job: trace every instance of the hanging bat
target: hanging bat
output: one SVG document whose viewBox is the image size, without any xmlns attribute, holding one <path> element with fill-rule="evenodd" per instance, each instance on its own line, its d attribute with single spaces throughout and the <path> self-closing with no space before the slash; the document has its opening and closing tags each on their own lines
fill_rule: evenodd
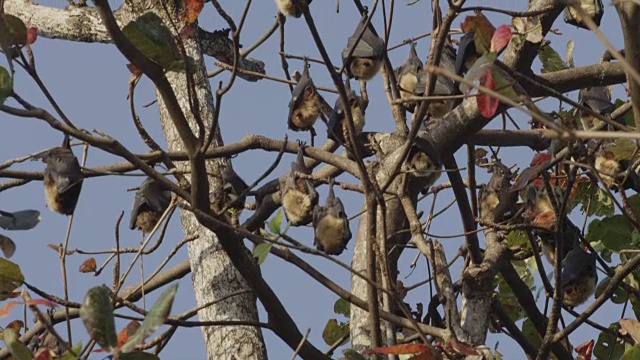
<svg viewBox="0 0 640 360">
<path fill-rule="evenodd" d="M 595 23 L 599 28 L 604 12 L 603 4 L 601 0 L 578 0 L 576 5 L 580 5 L 585 12 Z M 569 24 L 573 25 L 589 30 L 589 29 L 581 15 L 571 6 L 567 6 L 564 11 L 564 21 Z"/>
<path fill-rule="evenodd" d="M 289 105 L 288 128 L 294 131 L 302 131 L 311 130 L 320 114 L 321 110 L 321 101 L 317 90 L 309 74 L 308 65 L 305 60 L 303 75 L 299 80 L 292 94 L 292 98 Z"/>
<path fill-rule="evenodd" d="M 246 200 L 246 195 L 242 195 L 248 188 L 248 186 L 244 181 L 233 169 L 230 164 L 225 165 L 221 175 L 222 183 L 221 189 L 210 194 L 210 199 L 216 211 L 219 211 L 230 205 L 229 211 L 231 209 L 233 213 L 237 218 L 244 209 L 244 205 Z"/>
<path fill-rule="evenodd" d="M 510 169 L 498 160 L 496 159 L 490 168 L 491 176 L 488 184 L 480 189 L 479 194 L 479 214 L 480 218 L 486 218 L 492 221 L 501 222 L 507 219 L 515 213 L 516 201 L 517 194 L 508 191 L 511 186 L 512 173 Z"/>
<path fill-rule="evenodd" d="M 592 87 L 590 88 L 583 88 L 579 90 L 579 97 L 578 101 L 581 105 L 590 109 L 600 115 L 610 118 L 611 113 L 615 110 L 615 106 L 611 101 L 611 87 Z M 583 123 L 589 127 L 593 127 L 602 122 L 602 121 L 598 119 L 586 112 L 582 112 L 580 113 Z"/>
<path fill-rule="evenodd" d="M 75 209 L 81 192 L 83 181 L 83 176 L 79 162 L 71 150 L 69 136 L 65 135 L 62 145 L 51 150 L 41 158 L 47 165 L 44 171 L 44 181 L 45 195 L 48 208 L 56 212 L 66 215 L 72 215 Z"/>
<path fill-rule="evenodd" d="M 445 116 L 455 108 L 459 104 L 460 100 L 458 99 L 447 99 L 445 100 L 435 100 L 431 101 L 428 111 L 432 118 L 441 118 Z M 447 77 L 441 75 L 436 77 L 435 87 L 432 95 L 439 96 L 449 96 L 457 94 L 458 92 L 454 81 Z M 456 55 L 455 50 L 449 42 L 446 42 L 443 48 L 439 66 L 449 73 L 454 74 L 455 70 Z M 420 79 L 415 91 L 417 95 L 422 96 L 426 93 L 426 73 L 423 73 L 423 75 Z"/>
<path fill-rule="evenodd" d="M 413 176 L 424 180 L 424 184 L 420 184 L 423 189 L 427 189 L 435 183 L 441 174 L 440 169 L 442 165 L 438 149 L 436 148 L 431 136 L 426 129 L 423 122 L 419 131 L 418 132 L 415 142 L 409 151 L 407 163 L 409 170 Z"/>
<path fill-rule="evenodd" d="M 317 249 L 331 255 L 339 255 L 343 252 L 352 236 L 349 225 L 349 222 L 342 203 L 340 199 L 335 197 L 333 187 L 335 180 L 331 179 L 329 185 L 329 190 L 324 207 L 316 206 L 313 213 L 314 239 L 314 243 Z"/>
<path fill-rule="evenodd" d="M 327 125 L 328 129 L 328 137 L 341 144 L 346 143 L 348 138 L 348 129 L 346 125 L 346 116 L 343 103 L 339 97 L 335 103 L 333 110 L 331 114 Z M 350 87 L 350 82 L 348 79 L 345 84 L 348 106 L 350 106 L 353 121 L 356 133 L 356 136 L 360 134 L 364 128 L 365 122 L 364 112 L 361 108 L 361 99 Z"/>
<path fill-rule="evenodd" d="M 475 31 L 468 31 L 460 40 L 458 50 L 456 57 L 454 70 L 456 74 L 462 76 L 470 69 L 480 56 L 476 50 L 475 39 Z"/>
<path fill-rule="evenodd" d="M 613 190 L 618 190 L 618 179 L 622 180 L 622 175 L 629 167 L 633 165 L 631 160 L 625 159 L 618 159 L 613 152 L 608 150 L 606 145 L 611 143 L 615 140 L 604 140 L 595 154 L 594 167 L 600 176 L 604 185 Z M 631 169 L 628 175 L 622 184 L 622 185 L 625 190 L 632 189 L 637 192 L 640 192 L 640 175 L 633 169 Z"/>
<path fill-rule="evenodd" d="M 365 27 L 367 20 L 367 15 L 363 14 L 362 18 L 359 23 L 353 35 L 348 40 L 347 45 L 342 52 L 342 57 L 343 63 L 346 68 L 349 78 L 367 81 L 373 78 L 378 72 L 382 65 L 385 52 L 385 44 L 383 40 L 373 32 L 370 27 Z M 364 28 L 364 32 L 359 41 L 357 41 L 359 36 Z M 349 54 L 353 47 L 353 51 L 349 58 Z"/>
<path fill-rule="evenodd" d="M 570 251 L 564 261 L 564 267 L 561 274 L 561 285 L 563 297 L 563 301 L 565 305 L 573 307 L 580 305 L 586 301 L 595 291 L 597 281 L 596 262 L 596 258 L 595 254 L 587 253 L 578 245 Z"/>
<path fill-rule="evenodd" d="M 301 226 L 312 222 L 314 210 L 318 203 L 318 194 L 313 184 L 310 180 L 297 177 L 295 172 L 309 175 L 312 173 L 304 166 L 304 159 L 302 151 L 303 145 L 299 144 L 297 157 L 297 161 L 291 163 L 291 171 L 286 180 L 282 190 L 282 205 L 288 222 L 293 226 Z"/>
<path fill-rule="evenodd" d="M 170 203 L 171 192 L 165 189 L 151 177 L 147 177 L 136 193 L 131 214 L 130 225 L 130 230 L 138 229 L 145 233 L 151 232 L 160 219 Z"/>
<path fill-rule="evenodd" d="M 284 14 L 282 15 L 298 18 L 302 17 L 303 11 L 299 6 L 308 6 L 314 0 L 274 0 L 280 13 Z"/>
<path fill-rule="evenodd" d="M 410 50 L 408 58 L 403 65 L 394 70 L 400 93 L 401 100 L 416 95 L 416 88 L 420 80 L 420 77 L 424 76 L 423 71 L 423 65 L 417 54 L 415 47 L 415 43 L 410 43 Z M 408 110 L 412 112 L 416 104 L 415 102 L 408 102 L 403 105 Z"/>
</svg>

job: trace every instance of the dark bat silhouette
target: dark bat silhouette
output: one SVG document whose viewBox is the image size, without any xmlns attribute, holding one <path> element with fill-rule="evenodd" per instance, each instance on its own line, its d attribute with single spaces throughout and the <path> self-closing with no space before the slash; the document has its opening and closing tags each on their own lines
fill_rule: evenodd
<svg viewBox="0 0 640 360">
<path fill-rule="evenodd" d="M 342 102 L 339 97 L 335 103 L 334 108 L 331 114 L 327 125 L 328 127 L 328 138 L 332 139 L 339 143 L 343 144 L 347 142 L 348 136 L 346 122 L 346 115 Z M 351 89 L 349 80 L 347 80 L 345 84 L 345 89 L 347 94 L 348 106 L 350 106 L 356 134 L 356 136 L 360 134 L 364 128 L 365 122 L 364 112 L 361 108 L 361 98 Z"/>
<path fill-rule="evenodd" d="M 171 192 L 165 189 L 151 177 L 147 177 L 138 190 L 135 195 L 130 220 L 130 230 L 138 229 L 145 233 L 151 232 L 158 222 L 170 203 Z"/>
<path fill-rule="evenodd" d="M 345 212 L 344 207 L 340 199 L 334 195 L 333 186 L 334 180 L 330 179 L 329 192 L 324 206 L 315 206 L 313 217 L 314 235 L 314 243 L 317 249 L 331 255 L 340 255 L 346 248 L 346 246 L 352 236 L 349 225 L 349 222 Z"/>
<path fill-rule="evenodd" d="M 454 70 L 456 74 L 461 76 L 472 67 L 475 62 L 480 56 L 476 49 L 474 37 L 475 37 L 475 31 L 468 31 L 460 40 L 457 54 L 455 58 L 455 65 Z"/>
<path fill-rule="evenodd" d="M 306 179 L 298 178 L 295 173 L 298 173 L 310 175 L 311 173 L 304 165 L 304 159 L 302 151 L 303 145 L 299 145 L 297 157 L 297 161 L 291 163 L 291 171 L 286 180 L 282 188 L 282 205 L 288 222 L 293 226 L 301 226 L 312 222 L 314 210 L 318 203 L 318 193 L 310 180 Z"/>
<path fill-rule="evenodd" d="M 417 54 L 415 47 L 415 43 L 410 43 L 410 50 L 408 58 L 403 65 L 394 70 L 400 93 L 401 98 L 404 99 L 416 95 L 416 89 L 420 80 L 423 75 L 423 65 Z M 416 104 L 416 102 L 408 102 L 403 105 L 412 112 Z"/>
<path fill-rule="evenodd" d="M 66 215 L 72 215 L 75 209 L 81 192 L 83 181 L 83 176 L 79 162 L 71 150 L 69 136 L 66 134 L 62 145 L 51 150 L 41 158 L 47 165 L 44 172 L 44 184 L 47 206 L 53 211 Z"/>
<path fill-rule="evenodd" d="M 430 103 L 428 113 L 434 118 L 442 118 L 450 112 L 460 103 L 460 99 L 446 99 L 444 100 L 435 100 Z M 459 93 L 454 81 L 445 76 L 439 75 L 436 79 L 434 90 L 432 95 L 441 96 L 451 96 Z M 455 50 L 449 42 L 446 42 L 443 48 L 439 66 L 444 69 L 449 73 L 454 74 L 455 70 L 456 55 Z M 416 95 L 423 96 L 426 91 L 426 73 L 423 72 L 415 91 Z"/>
<path fill-rule="evenodd" d="M 244 205 L 246 201 L 246 194 L 242 195 L 248 188 L 248 186 L 233 169 L 230 164 L 227 164 L 222 171 L 221 178 L 223 183 L 221 189 L 210 194 L 210 199 L 216 211 L 219 211 L 230 205 L 230 209 L 234 212 L 236 216 L 239 216 L 244 208 Z"/>
<path fill-rule="evenodd" d="M 348 76 L 357 80 L 362 80 L 367 81 L 373 78 L 381 68 L 385 52 L 385 44 L 383 40 L 372 31 L 370 27 L 364 29 L 368 16 L 364 14 L 352 36 L 348 40 L 347 45 L 342 52 L 342 59 L 347 71 Z M 359 36 L 363 29 L 365 30 L 359 42 L 357 41 Z M 349 53 L 353 47 L 352 55 L 349 58 Z"/>
<path fill-rule="evenodd" d="M 424 122 L 422 122 L 415 141 L 411 148 L 408 155 L 407 164 L 412 176 L 423 179 L 423 183 L 420 184 L 424 191 L 428 191 L 428 188 L 434 184 L 441 175 L 440 169 L 442 165 L 439 152 L 435 146 L 431 137 L 427 131 Z"/>
<path fill-rule="evenodd" d="M 319 94 L 309 74 L 308 65 L 305 60 L 305 67 L 302 76 L 298 82 L 292 94 L 292 98 L 289 104 L 289 108 L 288 125 L 289 129 L 296 131 L 302 131 L 312 129 L 321 111 L 321 103 Z"/>
<path fill-rule="evenodd" d="M 595 291 L 597 282 L 596 259 L 595 254 L 587 253 L 577 244 L 567 255 L 564 261 L 564 267 L 561 274 L 561 284 L 563 296 L 563 301 L 565 305 L 573 307 L 577 306 L 585 302 Z"/>
</svg>

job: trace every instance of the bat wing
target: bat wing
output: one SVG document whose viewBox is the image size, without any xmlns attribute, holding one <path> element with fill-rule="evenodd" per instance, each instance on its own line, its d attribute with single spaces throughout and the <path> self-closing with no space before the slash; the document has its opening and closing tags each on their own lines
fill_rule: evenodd
<svg viewBox="0 0 640 360">
<path fill-rule="evenodd" d="M 152 179 L 148 179 L 139 190 L 143 198 L 146 203 L 153 211 L 158 212 L 164 212 L 169 205 L 170 201 L 170 192 L 166 191 L 162 186 Z"/>
<path fill-rule="evenodd" d="M 466 58 L 470 56 L 475 52 L 474 32 L 470 31 L 463 36 L 460 40 L 458 54 L 457 52 L 455 63 L 455 74 L 461 75 L 463 71 L 464 65 Z"/>
<path fill-rule="evenodd" d="M 603 87 L 594 87 L 587 89 L 580 90 L 581 104 L 588 107 L 592 110 L 600 114 L 606 114 L 610 113 L 615 110 L 615 106 L 609 99 L 607 90 Z"/>
<path fill-rule="evenodd" d="M 331 200 L 331 204 L 326 206 L 330 209 L 330 214 L 336 217 L 344 220 L 345 226 L 345 234 L 343 239 L 345 243 L 352 238 L 352 234 L 350 228 L 348 218 L 345 211 L 343 204 L 340 198 L 335 197 Z"/>
<path fill-rule="evenodd" d="M 579 246 L 576 246 L 568 253 L 565 259 L 565 265 L 562 273 L 561 286 L 563 287 L 586 275 L 585 272 L 591 266 L 594 271 L 595 269 L 595 257 L 592 255 L 583 251 Z"/>
<path fill-rule="evenodd" d="M 340 123 L 344 115 L 344 108 L 339 97 L 334 104 L 334 108 L 329 118 L 327 125 L 327 129 L 328 137 L 332 139 L 336 140 L 341 138 Z"/>
<path fill-rule="evenodd" d="M 376 35 L 367 27 L 357 44 L 355 44 L 366 22 L 366 18 L 363 18 L 359 23 L 353 35 L 348 40 L 347 45 L 342 52 L 343 63 L 346 60 L 352 47 L 354 47 L 352 55 L 354 57 L 359 57 L 379 59 L 384 55 L 385 46 L 384 42 L 380 37 Z"/>
</svg>

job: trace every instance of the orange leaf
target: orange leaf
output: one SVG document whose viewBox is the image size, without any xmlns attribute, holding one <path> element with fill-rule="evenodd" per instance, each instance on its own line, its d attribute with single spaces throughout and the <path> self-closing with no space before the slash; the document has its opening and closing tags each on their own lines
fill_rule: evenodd
<svg viewBox="0 0 640 360">
<path fill-rule="evenodd" d="M 466 355 L 472 356 L 473 355 L 478 355 L 477 351 L 474 348 L 462 343 L 457 341 L 453 339 L 451 339 L 448 344 L 450 348 L 454 350 L 456 353 Z"/>
<path fill-rule="evenodd" d="M 134 320 L 131 320 L 126 327 L 121 330 L 117 337 L 117 341 L 118 347 L 122 346 L 128 341 L 129 337 L 133 335 L 138 329 L 141 325 L 138 321 Z"/>
<path fill-rule="evenodd" d="M 552 159 L 552 155 L 548 153 L 537 153 L 532 159 L 530 165 L 531 167 L 539 165 L 545 164 L 551 160 Z"/>
<path fill-rule="evenodd" d="M 97 268 L 97 266 L 96 261 L 94 257 L 91 257 L 83 262 L 79 269 L 80 272 L 83 273 L 95 272 Z"/>
<path fill-rule="evenodd" d="M 27 302 L 26 303 L 26 304 L 31 305 L 44 305 L 53 308 L 57 307 L 57 304 L 49 300 L 45 299 L 32 299 Z"/>
<path fill-rule="evenodd" d="M 185 0 L 185 10 L 183 14 L 183 23 L 187 25 L 194 23 L 197 19 L 204 6 L 204 0 Z"/>
<path fill-rule="evenodd" d="M 19 302 L 11 301 L 10 301 L 6 303 L 1 307 L 0 308 L 0 318 L 4 318 L 8 316 L 11 311 L 15 306 L 19 304 Z"/>
<path fill-rule="evenodd" d="M 420 344 L 400 344 L 402 345 L 397 345 L 385 347 L 380 347 L 373 349 L 368 349 L 364 351 L 364 354 L 397 354 L 395 355 L 408 354 L 421 353 L 434 354 L 434 350 L 431 346 Z"/>
<path fill-rule="evenodd" d="M 553 231 L 555 227 L 557 219 L 556 216 L 555 211 L 549 210 L 536 215 L 532 222 L 533 225 L 547 229 Z"/>
<path fill-rule="evenodd" d="M 478 51 L 478 53 L 484 53 L 490 49 L 491 41 L 495 32 L 495 28 L 487 18 L 482 13 L 478 13 L 472 16 L 467 16 L 461 26 L 463 31 L 466 33 L 470 31 L 475 31 L 474 41 L 476 42 L 476 49 L 480 50 L 484 49 L 484 51 Z"/>
</svg>

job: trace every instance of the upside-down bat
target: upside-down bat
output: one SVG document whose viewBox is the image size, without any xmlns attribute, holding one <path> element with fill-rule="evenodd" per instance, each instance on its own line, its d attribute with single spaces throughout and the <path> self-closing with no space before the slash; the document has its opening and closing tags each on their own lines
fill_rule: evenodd
<svg viewBox="0 0 640 360">
<path fill-rule="evenodd" d="M 324 206 L 315 206 L 313 217 L 314 235 L 314 243 L 317 249 L 331 255 L 339 255 L 343 252 L 352 236 L 349 225 L 349 222 L 342 203 L 338 197 L 335 197 L 333 188 L 334 180 L 330 179 L 329 190 Z"/>
<path fill-rule="evenodd" d="M 44 172 L 44 184 L 47 206 L 53 211 L 66 215 L 71 215 L 75 210 L 83 184 L 83 176 L 78 160 L 71 150 L 69 136 L 65 135 L 62 145 L 51 150 L 41 158 L 47 165 Z"/>
</svg>

